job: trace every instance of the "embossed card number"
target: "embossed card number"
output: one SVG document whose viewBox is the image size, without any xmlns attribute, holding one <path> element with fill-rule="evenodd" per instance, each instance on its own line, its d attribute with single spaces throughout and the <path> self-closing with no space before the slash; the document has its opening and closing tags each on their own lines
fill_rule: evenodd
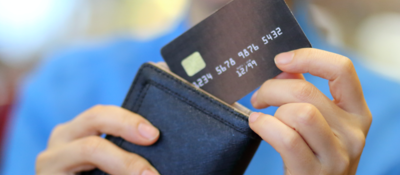
<svg viewBox="0 0 400 175">
<path fill-rule="evenodd" d="M 226 102 L 231 104 L 243 97 L 254 90 L 267 80 L 276 76 L 281 72 L 275 65 L 274 58 L 277 54 L 301 48 L 311 47 L 310 43 L 291 12 L 283 0 L 234 0 L 186 32 L 164 47 L 161 52 L 164 59 L 170 68 L 171 71 L 190 82 L 195 86 L 204 90 Z"/>
</svg>

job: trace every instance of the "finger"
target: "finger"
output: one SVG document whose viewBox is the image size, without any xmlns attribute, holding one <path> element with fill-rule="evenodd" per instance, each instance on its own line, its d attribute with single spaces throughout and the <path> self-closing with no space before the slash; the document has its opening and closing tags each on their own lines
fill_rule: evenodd
<svg viewBox="0 0 400 175">
<path fill-rule="evenodd" d="M 278 152 L 279 152 L 284 162 L 287 167 L 289 172 L 301 175 L 317 174 L 318 167 L 320 167 L 320 163 L 306 143 L 302 138 L 297 132 L 280 121 L 278 119 L 271 116 L 258 113 L 251 113 L 249 120 L 249 124 L 253 131 L 257 133 L 260 137 L 271 145 Z"/>
<path fill-rule="evenodd" d="M 318 108 L 325 118 L 331 127 L 335 128 L 340 127 L 341 122 L 340 117 L 344 117 L 341 109 L 333 102 L 321 92 L 313 85 L 305 80 L 295 79 L 273 79 L 265 82 L 259 90 L 255 94 L 251 101 L 254 107 L 259 109 L 264 108 L 270 106 L 280 106 L 291 103 L 308 103 L 312 104 Z"/>
<path fill-rule="evenodd" d="M 289 73 L 283 72 L 277 76 L 276 79 L 301 79 L 305 80 L 304 76 L 302 74 L 294 73 Z"/>
<path fill-rule="evenodd" d="M 274 78 L 277 79 L 301 79 L 305 80 L 304 76 L 301 74 L 296 74 L 283 72 L 276 77 Z M 254 96 L 251 98 L 253 102 L 257 94 L 257 93 L 256 91 L 253 95 Z M 265 108 L 269 107 L 269 105 L 265 105 L 265 106 L 262 107 Z"/>
<path fill-rule="evenodd" d="M 359 114 L 364 114 L 367 108 L 367 106 L 363 96 L 361 85 L 354 67 L 350 59 L 340 55 L 316 49 L 309 49 L 302 49 L 277 55 L 275 59 L 276 64 L 282 71 L 290 73 L 308 73 L 329 80 L 330 90 L 336 104 L 346 111 Z"/>
<path fill-rule="evenodd" d="M 292 103 L 281 106 L 275 113 L 275 117 L 291 128 L 298 132 L 313 151 L 316 155 L 319 160 L 325 164 L 330 165 L 334 164 L 337 157 L 341 157 L 338 150 L 341 148 L 337 139 L 327 122 L 319 111 L 316 107 L 310 104 L 304 103 Z"/>
<path fill-rule="evenodd" d="M 261 87 L 253 96 L 251 100 L 253 106 L 259 109 L 264 108 L 270 106 L 279 106 L 290 103 L 310 103 L 315 105 L 321 110 L 327 108 L 332 108 L 336 106 L 332 101 L 321 92 L 313 85 L 305 80 L 297 79 L 272 79 L 265 82 Z"/>
<path fill-rule="evenodd" d="M 121 137 L 132 143 L 140 145 L 152 145 L 158 138 L 160 133 L 158 129 L 154 127 L 151 123 L 142 117 L 127 110 L 119 107 L 111 106 L 97 106 L 86 111 L 70 122 L 59 126 L 54 129 L 49 142 L 49 147 L 55 146 L 59 146 L 80 138 L 92 135 L 99 135 L 103 133 L 106 133 L 114 136 Z"/>
<path fill-rule="evenodd" d="M 96 167 L 110 174 L 141 174 L 145 172 L 152 172 L 154 175 L 159 173 L 143 158 L 135 154 L 123 150 L 107 140 L 101 138 L 97 136 L 90 136 L 77 140 L 76 140 L 61 147 L 43 153 L 38 156 L 37 162 L 38 172 L 43 171 L 50 172 L 47 174 L 56 174 L 66 172 L 69 174 L 77 173 L 76 170 L 87 171 Z M 40 168 L 46 166 L 46 170 Z"/>
</svg>

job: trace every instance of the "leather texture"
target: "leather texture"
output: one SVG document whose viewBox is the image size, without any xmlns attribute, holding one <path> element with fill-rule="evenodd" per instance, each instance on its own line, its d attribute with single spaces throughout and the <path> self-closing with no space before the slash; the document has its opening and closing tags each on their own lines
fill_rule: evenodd
<svg viewBox="0 0 400 175">
<path fill-rule="evenodd" d="M 203 91 L 198 89 L 171 73 L 159 68 L 153 64 L 147 63 L 140 68 L 122 107 L 139 114 L 147 119 L 156 127 L 160 130 L 160 138 L 154 145 L 146 147 L 135 145 L 126 141 L 121 138 L 108 135 L 106 138 L 125 150 L 138 154 L 148 160 L 161 174 L 170 175 L 206 175 L 243 174 L 251 160 L 259 145 L 261 140 L 248 126 L 248 116 L 247 115 L 209 95 Z M 101 170 L 96 169 L 92 171 L 83 173 L 85 175 L 106 175 Z"/>
</svg>

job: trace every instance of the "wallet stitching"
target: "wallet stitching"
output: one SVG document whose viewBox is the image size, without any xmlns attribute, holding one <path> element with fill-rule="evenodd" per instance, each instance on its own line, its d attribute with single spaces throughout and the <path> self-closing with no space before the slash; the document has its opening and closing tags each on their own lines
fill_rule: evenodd
<svg viewBox="0 0 400 175">
<path fill-rule="evenodd" d="M 176 78 L 160 70 L 155 68 L 154 66 L 149 64 L 145 64 L 142 68 L 149 68 L 164 76 L 165 76 L 170 79 L 171 79 L 181 85 L 185 88 L 199 95 L 207 100 L 212 103 L 224 109 L 234 115 L 242 119 L 247 120 L 247 119 L 237 112 L 225 106 L 215 102 L 215 100 L 209 97 L 194 90 L 187 85 Z M 146 95 L 150 87 L 148 84 L 150 84 L 154 83 L 154 86 L 158 88 L 162 88 L 163 86 L 159 84 L 162 87 L 157 87 L 157 83 L 153 81 L 149 81 L 151 82 L 146 82 L 143 84 L 145 87 L 141 86 L 139 94 L 140 92 L 141 97 L 137 102 L 139 103 L 136 111 L 140 110 L 141 106 Z M 164 91 L 168 93 L 172 93 L 180 97 L 180 101 L 181 100 L 191 106 L 208 115 L 206 110 L 202 108 L 197 105 L 193 102 L 166 88 L 164 88 Z M 250 135 L 245 131 L 240 128 L 238 128 L 229 122 L 214 114 L 210 115 L 215 119 L 221 122 L 229 127 L 231 127 L 236 130 L 243 134 L 248 135 Z M 134 89 L 139 81 L 139 79 L 135 81 L 134 81 L 132 85 L 132 88 L 129 89 L 128 94 L 132 95 Z M 119 138 L 119 144 L 115 144 L 119 146 L 120 146 L 126 141 L 123 139 Z M 142 72 L 143 74 L 143 69 L 140 69 L 137 75 L 140 79 Z M 253 137 L 252 138 L 253 133 L 252 135 L 251 133 L 250 138 L 257 139 Z M 106 175 L 106 173 L 102 172 L 103 175 Z"/>
<path fill-rule="evenodd" d="M 139 95 L 140 95 L 138 100 L 138 104 L 136 109 L 134 110 L 138 112 L 139 112 L 140 109 L 143 101 L 146 95 L 148 90 L 149 90 L 150 86 L 147 84 L 146 83 L 145 87 L 142 88 Z"/>
<path fill-rule="evenodd" d="M 156 71 L 161 74 L 167 77 L 168 78 L 173 80 L 181 85 L 185 86 L 183 87 L 201 96 L 206 99 L 210 102 L 217 105 L 222 108 L 226 109 L 229 112 L 238 117 L 247 121 L 247 118 L 243 117 L 242 115 L 235 111 L 230 108 L 229 108 L 224 105 L 217 103 L 216 103 L 214 99 L 209 99 L 211 98 L 205 95 L 200 93 L 192 88 L 188 87 L 188 85 L 186 84 L 174 77 L 161 71 L 161 70 L 155 68 L 154 66 L 148 64 L 143 67 L 149 68 Z"/>
<path fill-rule="evenodd" d="M 183 86 L 184 88 L 197 94 L 204 98 L 211 103 L 217 105 L 217 106 L 222 108 L 228 112 L 239 118 L 243 119 L 247 122 L 247 118 L 244 117 L 236 111 L 226 106 L 219 103 L 215 102 L 215 99 L 211 99 L 211 98 L 195 90 L 180 80 L 164 72 L 152 65 L 147 63 L 148 64 L 143 65 L 141 69 L 137 72 L 137 77 L 140 78 L 145 68 L 149 68 L 166 77 L 170 79 Z M 133 91 L 140 80 L 138 79 L 134 81 L 128 93 L 130 95 L 132 95 Z M 233 127 L 237 130 L 242 133 L 245 132 L 244 134 L 248 135 L 249 134 L 252 136 L 254 135 L 253 133 L 249 133 L 240 129 L 241 128 Z M 140 93 L 142 93 L 146 87 L 142 87 L 144 86 L 149 82 L 145 81 L 140 89 Z M 141 101 L 134 100 L 137 101 L 134 103 L 140 103 L 140 107 L 145 95 L 144 94 Z M 234 125 L 232 123 L 225 120 L 228 123 L 230 123 L 226 125 Z M 221 118 L 218 115 L 217 118 Z"/>
<path fill-rule="evenodd" d="M 159 89 L 169 94 L 174 96 L 179 98 L 177 99 L 193 107 L 201 112 L 205 114 L 230 127 L 234 129 L 243 134 L 248 135 L 248 132 L 240 128 L 239 128 L 228 121 L 213 113 L 212 113 L 196 104 L 192 101 L 184 97 L 179 94 L 172 91 L 168 88 L 160 84 L 153 81 L 151 81 L 148 83 Z"/>
</svg>

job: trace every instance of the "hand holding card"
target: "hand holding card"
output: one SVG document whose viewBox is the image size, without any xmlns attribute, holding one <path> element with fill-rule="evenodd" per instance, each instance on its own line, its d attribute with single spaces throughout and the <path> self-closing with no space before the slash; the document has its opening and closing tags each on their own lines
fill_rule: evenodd
<svg viewBox="0 0 400 175">
<path fill-rule="evenodd" d="M 343 56 L 315 49 L 301 49 L 296 51 L 278 55 L 275 59 L 278 67 L 283 71 L 289 79 L 273 79 L 265 82 L 252 99 L 252 103 L 255 108 L 264 108 L 270 106 L 280 106 L 274 116 L 266 115 L 259 113 L 253 113 L 249 120 L 251 128 L 280 153 L 287 169 L 287 174 L 355 174 L 365 143 L 366 136 L 371 125 L 372 117 L 362 93 L 361 85 L 351 61 Z M 308 73 L 328 80 L 334 101 L 332 101 L 313 85 L 302 78 L 301 73 Z"/>
<path fill-rule="evenodd" d="M 171 71 L 197 86 L 226 102 L 231 104 L 257 88 L 265 81 L 278 75 L 281 71 L 275 66 L 274 57 L 279 53 L 306 47 L 312 47 L 289 9 L 283 0 L 235 0 L 228 4 L 200 23 L 167 45 L 162 50 L 162 54 Z"/>
</svg>

